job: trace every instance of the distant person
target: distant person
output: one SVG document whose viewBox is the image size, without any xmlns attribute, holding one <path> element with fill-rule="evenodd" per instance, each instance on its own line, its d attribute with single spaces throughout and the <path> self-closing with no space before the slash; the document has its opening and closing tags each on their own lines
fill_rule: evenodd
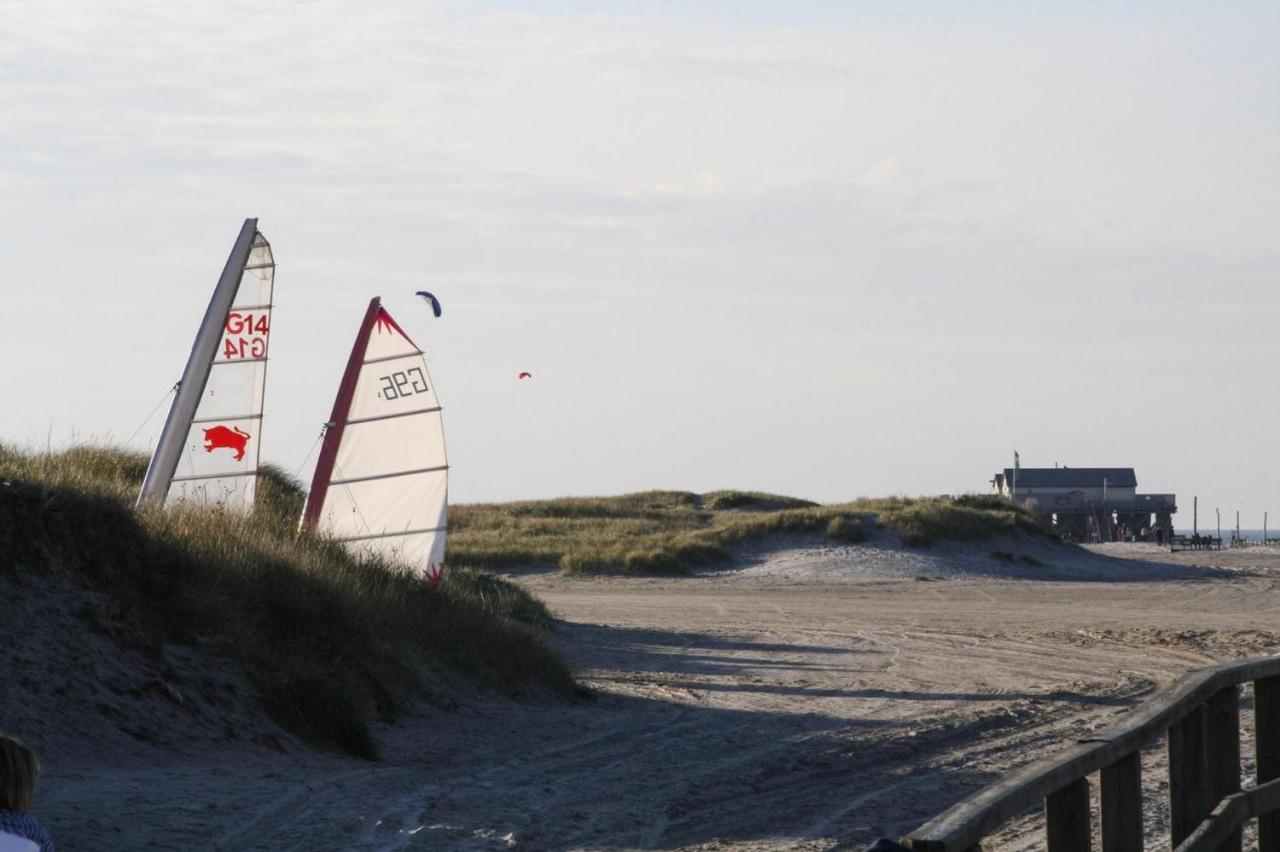
<svg viewBox="0 0 1280 852">
<path fill-rule="evenodd" d="M 44 827 L 27 812 L 32 804 L 39 767 L 35 754 L 18 739 L 0 733 L 0 852 L 53 852 L 54 845 Z"/>
</svg>

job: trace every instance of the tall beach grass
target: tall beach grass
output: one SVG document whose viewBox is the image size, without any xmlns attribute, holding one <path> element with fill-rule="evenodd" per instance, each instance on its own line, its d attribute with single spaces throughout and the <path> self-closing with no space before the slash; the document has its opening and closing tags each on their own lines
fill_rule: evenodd
<svg viewBox="0 0 1280 852">
<path fill-rule="evenodd" d="M 272 717 L 293 732 L 371 759 L 378 752 L 368 724 L 375 717 L 390 718 L 438 675 L 461 672 L 493 688 L 514 692 L 537 687 L 567 696 L 576 690 L 570 671 L 541 638 L 552 620 L 540 603 L 514 585 L 466 568 L 449 571 L 439 589 L 431 590 L 407 574 L 378 562 L 355 559 L 331 542 L 294 532 L 302 496 L 295 482 L 272 467 L 261 477 L 259 506 L 253 514 L 194 507 L 134 511 L 133 503 L 146 466 L 146 457 L 105 448 L 80 447 L 57 453 L 28 453 L 0 446 L 0 573 L 55 572 L 110 594 L 127 636 L 160 654 L 165 643 L 209 642 L 243 663 Z"/>
</svg>

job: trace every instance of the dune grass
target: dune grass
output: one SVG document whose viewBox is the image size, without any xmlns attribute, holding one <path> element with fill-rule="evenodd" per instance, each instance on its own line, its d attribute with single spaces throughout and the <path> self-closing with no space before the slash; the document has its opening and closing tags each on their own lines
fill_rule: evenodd
<svg viewBox="0 0 1280 852">
<path fill-rule="evenodd" d="M 566 571 L 623 571 L 641 573 L 679 572 L 728 559 L 733 545 L 779 533 L 807 533 L 849 543 L 864 541 L 870 530 L 879 526 L 911 546 L 925 547 L 939 541 L 976 541 L 1019 531 L 1039 535 L 1052 535 L 1031 513 L 1004 500 L 974 494 L 960 497 L 865 499 L 824 507 L 807 501 L 755 492 L 720 491 L 701 495 L 689 492 L 653 491 L 613 497 L 579 498 L 456 506 L 451 509 L 448 561 L 491 569 L 533 564 L 553 564 Z"/>
<path fill-rule="evenodd" d="M 541 604 L 519 588 L 483 572 L 520 565 L 553 564 L 566 571 L 680 572 L 728 559 L 735 545 L 781 533 L 801 533 L 858 543 L 879 528 L 916 547 L 944 540 L 975 541 L 1017 531 L 1049 535 L 1031 514 L 1001 499 L 984 497 L 860 500 L 826 507 L 795 498 L 745 491 L 657 491 L 602 498 L 572 498 L 452 507 L 445 582 L 435 592 L 387 565 L 353 558 L 333 543 L 295 531 L 304 494 L 288 475 L 268 465 L 260 478 L 257 507 L 252 515 L 192 507 L 137 512 L 132 507 L 148 461 L 143 456 L 100 447 L 80 447 L 56 453 L 27 453 L 0 445 L 0 573 L 51 572 L 73 576 L 113 597 L 126 635 L 162 657 L 165 643 L 211 642 L 244 663 L 272 716 L 289 730 L 368 758 L 377 754 L 368 721 L 392 716 L 435 672 L 461 671 L 493 687 L 513 691 L 537 685 L 567 696 L 577 689 L 570 672 L 540 638 L 552 620 Z"/>
<path fill-rule="evenodd" d="M 377 754 L 368 723 L 375 717 L 391 718 L 406 701 L 427 689 L 430 673 L 464 672 L 488 686 L 513 692 L 536 685 L 567 696 L 577 689 L 570 672 L 540 637 L 552 621 L 539 602 L 509 583 L 469 569 L 450 570 L 434 592 L 404 573 L 375 562 L 356 560 L 331 542 L 294 533 L 302 496 L 296 483 L 272 468 L 260 480 L 260 499 L 253 515 L 202 508 L 134 511 L 133 505 L 147 458 L 104 448 L 81 447 L 58 453 L 32 454 L 0 446 L 0 573 L 51 572 L 77 579 L 112 596 L 124 635 L 161 657 L 165 643 L 211 642 L 243 662 L 273 718 L 293 732 L 371 759 Z"/>
</svg>

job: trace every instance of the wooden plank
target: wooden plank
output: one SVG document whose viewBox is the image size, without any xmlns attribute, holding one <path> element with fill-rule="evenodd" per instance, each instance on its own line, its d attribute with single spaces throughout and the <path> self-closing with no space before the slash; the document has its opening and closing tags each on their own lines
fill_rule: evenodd
<svg viewBox="0 0 1280 852">
<path fill-rule="evenodd" d="M 1091 840 L 1089 788 L 1087 779 L 1081 778 L 1045 798 L 1046 835 L 1048 852 L 1091 852 Z"/>
<path fill-rule="evenodd" d="M 1231 796 L 1219 804 L 1208 818 L 1202 822 L 1195 832 L 1176 848 L 1175 852 L 1213 852 L 1248 820 L 1261 817 L 1269 812 L 1280 812 L 1280 778 Z"/>
<path fill-rule="evenodd" d="M 1247 803 L 1232 798 L 1228 798 L 1219 804 L 1214 810 L 1186 840 L 1176 847 L 1176 852 L 1214 852 L 1235 833 L 1239 833 L 1239 827 L 1248 817 Z"/>
<path fill-rule="evenodd" d="M 1101 836 L 1103 852 L 1143 852 L 1144 830 L 1142 815 L 1141 761 L 1139 752 L 1133 752 L 1101 770 L 1100 785 L 1101 809 Z"/>
<path fill-rule="evenodd" d="M 1255 682 L 1255 730 L 1257 773 L 1256 783 L 1258 787 L 1280 778 L 1280 675 L 1260 679 Z M 1260 816 L 1258 826 L 1258 842 L 1260 852 L 1280 852 L 1280 812 Z"/>
<path fill-rule="evenodd" d="M 1239 686 L 1229 686 L 1215 694 L 1206 705 L 1206 781 L 1208 800 L 1210 811 L 1228 797 L 1240 791 L 1241 782 L 1239 715 Z M 1222 852 L 1242 852 L 1242 838 L 1238 828 L 1217 847 Z"/>
<path fill-rule="evenodd" d="M 1075 746 L 1055 758 L 1046 758 L 1010 775 L 961 802 L 911 833 L 911 849 L 963 849 L 982 840 L 989 833 L 1010 819 L 1037 805 L 1053 791 L 1090 772 L 1082 767 L 1107 765 L 1122 755 L 1108 743 L 1089 743 Z M 922 841 L 940 843 L 937 847 L 920 845 Z"/>
<path fill-rule="evenodd" d="M 1280 657 L 1265 657 L 1188 673 L 1171 688 L 1129 714 L 1118 727 L 1097 734 L 1059 755 L 1041 760 L 1007 775 L 999 781 L 963 800 L 909 834 L 906 839 L 913 848 L 966 849 L 1009 820 L 1036 805 L 1050 794 L 1077 779 L 1100 770 L 1156 739 L 1194 707 L 1202 704 L 1223 688 L 1261 678 L 1280 677 Z"/>
<path fill-rule="evenodd" d="M 1170 832 L 1172 845 L 1176 846 L 1186 839 L 1198 828 L 1201 821 L 1210 813 L 1212 805 L 1208 798 L 1206 754 L 1206 708 L 1201 704 L 1169 729 L 1168 744 L 1169 762 Z"/>
<path fill-rule="evenodd" d="M 1047 757 L 1009 775 L 957 804 L 907 836 L 920 843 L 938 843 L 942 849 L 964 848 L 979 841 L 994 829 L 1038 803 L 1052 792 L 1079 778 L 1100 770 L 1159 736 L 1185 712 L 1186 706 L 1206 701 L 1219 686 L 1216 679 L 1225 675 L 1217 669 L 1189 672 L 1168 691 L 1137 710 L 1127 718 L 1132 727 L 1102 732 L 1056 756 Z M 1275 659 L 1272 666 L 1280 676 L 1280 659 Z M 912 848 L 931 848 L 923 844 Z"/>
<path fill-rule="evenodd" d="M 1045 758 L 1011 774 L 955 805 L 908 835 L 911 840 L 941 843 L 944 849 L 964 848 L 979 841 L 998 826 L 1038 804 L 1052 792 L 1079 778 L 1098 771 L 1163 733 L 1183 712 L 1182 704 L 1203 702 L 1216 690 L 1209 688 L 1216 675 L 1214 670 L 1190 672 L 1168 691 L 1132 714 L 1132 728 L 1098 734 L 1058 755 Z M 1280 675 L 1280 660 L 1276 660 L 1276 670 Z"/>
</svg>

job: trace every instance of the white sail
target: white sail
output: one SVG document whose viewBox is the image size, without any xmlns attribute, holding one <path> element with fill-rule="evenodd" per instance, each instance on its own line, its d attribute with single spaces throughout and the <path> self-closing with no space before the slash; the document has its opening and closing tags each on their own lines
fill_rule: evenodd
<svg viewBox="0 0 1280 852">
<path fill-rule="evenodd" d="M 256 220 L 247 220 L 208 307 L 138 501 L 211 503 L 236 508 L 249 508 L 254 501 L 258 468 L 275 265 L 270 245 L 256 227 Z"/>
<path fill-rule="evenodd" d="M 443 569 L 447 519 L 447 463 L 441 408 L 422 352 L 375 298 L 363 319 L 337 395 L 302 518 L 302 525 L 342 541 L 353 552 L 377 555 L 410 568 L 436 583 Z"/>
</svg>

